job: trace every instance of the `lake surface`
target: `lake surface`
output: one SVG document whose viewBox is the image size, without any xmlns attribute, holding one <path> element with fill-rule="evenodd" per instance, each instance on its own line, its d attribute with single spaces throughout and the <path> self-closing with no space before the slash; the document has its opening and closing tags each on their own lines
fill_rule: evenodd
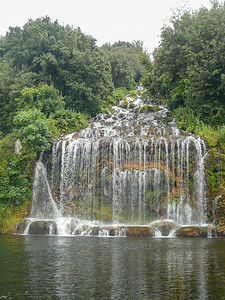
<svg viewBox="0 0 225 300">
<path fill-rule="evenodd" d="M 225 239 L 215 239 L 141 238 L 78 237 L 36 236 L 0 236 L 0 299 L 140 299 L 225 299 Z"/>
</svg>

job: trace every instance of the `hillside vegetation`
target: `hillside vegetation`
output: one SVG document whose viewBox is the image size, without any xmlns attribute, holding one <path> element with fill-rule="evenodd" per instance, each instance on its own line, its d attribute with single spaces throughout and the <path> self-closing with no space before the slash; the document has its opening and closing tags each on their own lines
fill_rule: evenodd
<svg viewBox="0 0 225 300">
<path fill-rule="evenodd" d="M 193 12 L 187 11 L 177 14 L 172 17 L 170 25 L 166 26 L 162 29 L 160 46 L 154 52 L 154 59 L 152 62 L 146 53 L 141 53 L 140 58 L 147 72 L 143 80 L 148 95 L 152 97 L 161 98 L 168 106 L 175 118 L 177 123 L 180 128 L 201 136 L 205 138 L 209 148 L 206 167 L 207 176 L 208 196 L 210 202 L 208 214 L 211 220 L 216 216 L 221 224 L 225 226 L 225 33 L 225 3 L 221 4 L 217 1 L 212 1 L 212 5 L 211 9 L 202 8 Z"/>
</svg>

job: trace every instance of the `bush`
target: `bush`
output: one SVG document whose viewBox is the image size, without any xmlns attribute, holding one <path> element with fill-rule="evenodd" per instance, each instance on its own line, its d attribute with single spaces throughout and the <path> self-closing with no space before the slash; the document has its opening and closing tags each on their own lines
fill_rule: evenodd
<svg viewBox="0 0 225 300">
<path fill-rule="evenodd" d="M 62 109 L 58 111 L 57 111 L 53 114 L 51 116 L 55 121 L 55 126 L 59 129 L 61 133 L 68 133 L 76 131 L 82 128 L 83 128 L 87 127 L 89 123 L 88 118 L 90 118 L 86 115 L 79 113 L 76 112 L 72 110 L 66 109 L 68 110 Z"/>
<path fill-rule="evenodd" d="M 112 96 L 116 103 L 117 103 L 122 100 L 126 100 L 127 90 L 124 88 L 120 87 L 120 88 L 115 89 L 113 92 Z"/>
<path fill-rule="evenodd" d="M 175 110 L 174 115 L 176 122 L 179 128 L 187 131 L 188 132 L 194 132 L 197 126 L 198 124 L 199 126 L 199 121 L 191 110 L 190 108 L 184 107 L 180 107 Z"/>
<path fill-rule="evenodd" d="M 52 124 L 46 119 L 45 115 L 36 109 L 30 109 L 32 110 L 18 112 L 14 119 L 14 124 L 16 128 L 22 139 L 22 142 L 24 146 L 36 152 L 40 152 L 48 149 L 51 145 L 53 134 L 51 130 Z"/>
<path fill-rule="evenodd" d="M 47 116 L 48 118 L 50 114 L 55 112 L 56 111 L 65 107 L 65 101 L 64 103 L 63 98 L 59 93 L 59 91 L 52 86 L 48 86 L 47 84 L 41 83 L 38 87 L 24 88 L 21 92 L 19 99 L 17 99 L 18 103 L 18 108 L 23 111 L 25 107 L 27 109 L 31 109 L 35 108 L 39 110 Z"/>
<path fill-rule="evenodd" d="M 207 125 L 203 123 L 202 123 L 196 128 L 195 133 L 201 136 L 204 136 L 206 140 L 209 147 L 213 147 L 218 146 L 225 152 L 225 125 L 222 126 L 215 129 L 209 125 Z"/>
</svg>

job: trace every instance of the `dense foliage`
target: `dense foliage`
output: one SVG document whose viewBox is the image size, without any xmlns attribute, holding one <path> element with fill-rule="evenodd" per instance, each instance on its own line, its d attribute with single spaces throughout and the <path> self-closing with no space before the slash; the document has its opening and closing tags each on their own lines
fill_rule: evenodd
<svg viewBox="0 0 225 300">
<path fill-rule="evenodd" d="M 11 27 L 5 36 L 0 38 L 0 130 L 4 135 L 13 129 L 13 118 L 17 110 L 28 108 L 36 107 L 49 117 L 53 109 L 58 112 L 63 108 L 93 116 L 100 111 L 102 107 L 106 105 L 110 96 L 115 88 L 123 87 L 129 89 L 133 83 L 138 82 L 143 72 L 143 68 L 138 59 L 138 52 L 143 50 L 141 42 L 129 43 L 121 42 L 100 48 L 96 46 L 95 39 L 88 35 L 83 34 L 80 29 L 74 29 L 69 26 L 61 26 L 57 21 L 52 22 L 49 17 L 34 20 L 29 20 L 23 28 Z"/>
<path fill-rule="evenodd" d="M 225 124 L 225 43 L 225 4 L 220 4 L 216 1 L 213 1 L 211 9 L 202 8 L 198 11 L 194 12 L 186 12 L 181 15 L 174 16 L 171 21 L 171 25 L 163 28 L 161 36 L 161 43 L 154 53 L 154 61 L 150 63 L 146 61 L 146 57 L 142 57 L 142 61 L 146 66 L 148 70 L 148 76 L 143 80 L 151 95 L 160 96 L 166 100 L 169 108 L 173 111 L 180 107 L 184 107 L 183 112 L 185 116 L 191 112 L 196 117 L 205 123 L 214 126 Z"/>
<path fill-rule="evenodd" d="M 139 53 L 143 53 L 143 43 L 139 41 L 136 41 L 132 43 L 126 42 L 120 42 L 122 41 L 114 43 L 113 46 L 109 43 L 104 44 L 101 48 L 107 51 L 109 56 L 112 72 L 112 77 L 114 85 L 116 88 L 120 87 L 124 87 L 129 89 L 131 85 L 138 82 L 142 77 L 144 73 L 144 69 L 139 59 Z"/>
<path fill-rule="evenodd" d="M 221 225 L 225 225 L 225 54 L 225 4 L 221 4 L 217 1 L 212 1 L 212 5 L 211 9 L 202 8 L 198 11 L 192 12 L 187 11 L 172 17 L 170 26 L 165 26 L 162 31 L 161 38 L 161 44 L 154 52 L 154 61 L 150 60 L 147 54 L 141 52 L 140 57 L 142 63 L 145 67 L 147 74 L 143 79 L 143 83 L 149 95 L 163 99 L 171 110 L 180 128 L 199 135 L 205 138 L 209 148 L 207 159 L 207 191 L 210 202 L 208 215 L 213 219 L 216 215 Z"/>
<path fill-rule="evenodd" d="M 15 152 L 15 142 L 18 141 L 18 135 L 14 134 L 10 134 L 0 141 L 0 234 L 5 224 L 4 220 L 10 216 L 11 212 L 17 210 L 17 208 L 21 208 L 21 205 L 26 202 L 31 198 L 31 188 L 32 172 L 35 161 L 37 157 L 35 152 L 31 151 L 28 152 L 24 149 L 19 152 Z"/>
</svg>

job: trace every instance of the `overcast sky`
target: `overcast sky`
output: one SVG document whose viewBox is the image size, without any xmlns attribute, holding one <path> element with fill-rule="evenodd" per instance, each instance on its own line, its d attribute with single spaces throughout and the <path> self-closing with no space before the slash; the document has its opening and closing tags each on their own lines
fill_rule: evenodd
<svg viewBox="0 0 225 300">
<path fill-rule="evenodd" d="M 60 24 L 74 26 L 74 28 L 80 27 L 83 32 L 91 35 L 96 39 L 99 46 L 106 42 L 114 43 L 115 41 L 122 40 L 131 42 L 134 40 L 140 40 L 144 42 L 144 45 L 150 53 L 158 46 L 159 38 L 163 24 L 168 23 L 168 19 L 172 15 L 172 11 L 178 8 L 186 8 L 195 10 L 203 6 L 210 8 L 210 0 L 0 0 L 0 35 L 4 35 L 10 26 L 18 26 L 22 27 L 29 19 L 33 19 L 48 15 L 54 22 L 57 18 Z"/>
</svg>

